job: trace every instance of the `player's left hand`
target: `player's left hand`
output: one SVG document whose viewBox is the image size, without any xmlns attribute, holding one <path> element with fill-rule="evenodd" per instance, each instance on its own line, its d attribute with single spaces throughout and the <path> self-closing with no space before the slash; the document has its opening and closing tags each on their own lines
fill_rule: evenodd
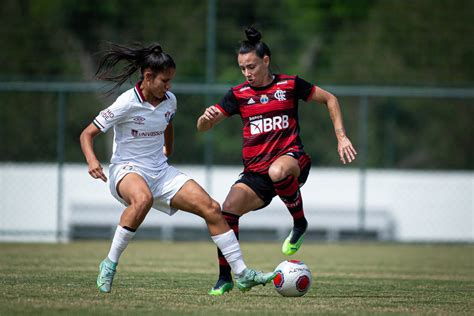
<svg viewBox="0 0 474 316">
<path fill-rule="evenodd" d="M 355 160 L 357 153 L 353 146 L 352 145 L 351 141 L 345 136 L 344 136 L 339 139 L 338 140 L 338 151 L 340 159 L 343 164 L 349 163 Z"/>
</svg>

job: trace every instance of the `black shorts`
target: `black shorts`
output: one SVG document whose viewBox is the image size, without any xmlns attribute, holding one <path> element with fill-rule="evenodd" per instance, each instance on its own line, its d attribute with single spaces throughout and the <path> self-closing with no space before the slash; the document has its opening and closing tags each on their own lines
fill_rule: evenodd
<svg viewBox="0 0 474 316">
<path fill-rule="evenodd" d="M 273 182 L 268 174 L 261 174 L 253 172 L 242 172 L 239 179 L 234 184 L 241 183 L 245 184 L 251 188 L 264 203 L 265 204 L 261 207 L 257 209 L 263 208 L 270 204 L 273 198 L 277 195 L 275 191 Z M 309 155 L 303 152 L 295 152 L 286 154 L 293 157 L 298 160 L 298 163 L 300 167 L 300 175 L 297 180 L 300 187 L 303 186 L 307 179 L 311 166 L 311 159 Z"/>
</svg>

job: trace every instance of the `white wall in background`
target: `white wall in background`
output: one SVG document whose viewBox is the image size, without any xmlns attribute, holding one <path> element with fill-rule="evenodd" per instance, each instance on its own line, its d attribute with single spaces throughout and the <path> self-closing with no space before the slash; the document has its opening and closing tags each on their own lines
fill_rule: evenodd
<svg viewBox="0 0 474 316">
<path fill-rule="evenodd" d="M 366 205 L 368 225 L 376 212 L 386 212 L 395 225 L 394 238 L 399 241 L 474 241 L 474 208 L 473 204 L 474 184 L 474 172 L 438 172 L 383 170 L 368 170 L 366 174 Z M 57 166 L 53 164 L 0 164 L 0 241 L 56 241 L 57 223 Z M 360 172 L 355 168 L 313 168 L 302 191 L 305 211 L 310 218 L 310 227 L 330 225 L 327 218 L 331 217 L 333 221 L 343 225 L 356 226 L 357 213 L 359 206 Z M 64 167 L 63 225 L 66 229 L 71 221 L 117 224 L 122 207 L 109 193 L 108 185 L 89 176 L 86 164 L 69 164 Z M 242 227 L 263 225 L 291 227 L 291 218 L 278 197 L 266 209 L 244 217 L 241 221 Z M 241 171 L 241 167 L 214 167 L 211 174 L 212 184 L 211 195 L 222 204 L 229 189 Z M 203 221 L 199 217 L 181 212 L 171 217 L 152 210 L 143 225 L 194 225 L 205 228 Z M 181 170 L 191 176 L 199 183 L 206 187 L 206 168 L 199 166 L 176 166 Z M 90 209 L 81 213 L 82 206 Z"/>
</svg>

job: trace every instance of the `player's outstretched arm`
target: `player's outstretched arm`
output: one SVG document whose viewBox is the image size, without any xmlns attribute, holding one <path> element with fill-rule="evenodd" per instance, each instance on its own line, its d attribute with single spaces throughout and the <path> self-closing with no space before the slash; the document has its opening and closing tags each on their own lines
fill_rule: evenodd
<svg viewBox="0 0 474 316">
<path fill-rule="evenodd" d="M 211 106 L 207 108 L 206 109 L 202 115 L 198 118 L 197 125 L 197 130 L 201 132 L 206 131 L 210 129 L 215 125 L 223 120 L 226 116 L 215 106 Z"/>
<path fill-rule="evenodd" d="M 337 99 L 334 95 L 323 89 L 316 87 L 316 89 L 312 96 L 312 100 L 317 101 L 315 102 L 326 104 L 334 127 L 335 132 L 338 142 L 338 152 L 340 159 L 343 164 L 349 163 L 355 160 L 357 153 L 348 137 L 346 135 L 343 123 L 342 113 Z"/>
<path fill-rule="evenodd" d="M 107 178 L 104 173 L 103 169 L 95 155 L 93 148 L 93 138 L 101 132 L 95 125 L 91 123 L 91 124 L 84 129 L 80 136 L 80 140 L 81 148 L 88 164 L 89 168 L 89 173 L 92 177 L 96 179 L 100 179 L 106 182 Z"/>
</svg>

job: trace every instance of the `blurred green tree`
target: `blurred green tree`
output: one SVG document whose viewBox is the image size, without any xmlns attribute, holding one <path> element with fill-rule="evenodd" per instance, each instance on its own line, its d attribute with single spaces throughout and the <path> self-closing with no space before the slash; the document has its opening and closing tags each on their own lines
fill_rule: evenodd
<svg viewBox="0 0 474 316">
<path fill-rule="evenodd" d="M 466 0 L 453 2 L 448 0 L 383 1 L 377 0 L 281 0 L 277 1 L 217 0 L 217 28 L 216 81 L 231 86 L 241 82 L 242 78 L 236 62 L 236 50 L 243 39 L 245 27 L 253 23 L 260 28 L 273 53 L 272 59 L 274 71 L 298 75 L 319 85 L 337 84 L 362 85 L 472 86 L 474 79 L 474 56 L 473 25 L 474 2 Z M 2 42 L 0 80 L 49 81 L 92 81 L 100 52 L 108 41 L 126 44 L 134 42 L 159 42 L 176 60 L 178 67 L 176 82 L 205 82 L 207 1 L 187 1 L 141 0 L 132 2 L 121 0 L 88 1 L 34 0 L 5 0 L 0 10 L 0 38 Z M 369 167 L 431 168 L 440 169 L 472 169 L 472 100 L 374 98 L 370 100 L 369 125 Z M 57 96 L 49 93 L 0 93 L 0 138 L 2 142 L 2 161 L 55 161 L 56 110 Z M 336 143 L 327 111 L 323 107 L 303 103 L 300 107 L 302 138 L 316 165 L 337 166 Z M 195 121 L 206 105 L 203 95 L 178 95 L 179 110 L 176 122 L 176 147 L 187 151 L 178 150 L 172 159 L 179 163 L 202 163 L 204 137 L 195 131 Z M 83 161 L 78 142 L 79 133 L 99 111 L 113 100 L 100 93 L 68 95 L 66 157 L 68 161 Z M 233 118 L 216 129 L 214 138 L 215 162 L 221 164 L 240 164 L 241 124 L 239 118 Z M 358 111 L 358 98 L 341 98 L 347 129 L 357 145 Z M 110 153 L 110 135 L 96 142 L 101 159 L 108 160 Z M 213 97 L 217 103 L 224 94 Z"/>
</svg>

